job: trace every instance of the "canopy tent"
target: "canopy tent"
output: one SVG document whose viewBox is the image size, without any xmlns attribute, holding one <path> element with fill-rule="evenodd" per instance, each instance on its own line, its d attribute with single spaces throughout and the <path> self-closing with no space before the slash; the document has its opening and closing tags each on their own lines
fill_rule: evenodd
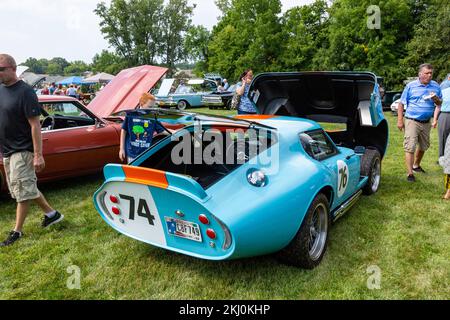
<svg viewBox="0 0 450 320">
<path fill-rule="evenodd" d="M 100 73 L 90 77 L 83 80 L 83 83 L 106 83 L 112 80 L 114 77 L 113 75 L 106 73 Z"/>
<path fill-rule="evenodd" d="M 84 83 L 82 78 L 78 76 L 72 76 L 56 83 L 56 84 L 67 85 L 74 84 L 79 85 L 83 83 Z"/>
</svg>

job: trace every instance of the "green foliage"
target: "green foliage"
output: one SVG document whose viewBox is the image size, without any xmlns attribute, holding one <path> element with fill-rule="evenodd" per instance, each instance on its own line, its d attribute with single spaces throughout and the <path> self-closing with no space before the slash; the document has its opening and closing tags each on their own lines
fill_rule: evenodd
<svg viewBox="0 0 450 320">
<path fill-rule="evenodd" d="M 67 75 L 79 75 L 85 72 L 90 70 L 90 66 L 84 62 L 82 61 L 74 61 L 68 66 L 64 69 L 64 74 Z"/>
<path fill-rule="evenodd" d="M 195 5 L 189 6 L 187 0 L 170 0 L 163 10 L 162 31 L 163 44 L 162 47 L 162 58 L 165 65 L 170 69 L 169 76 L 171 76 L 177 62 L 183 60 L 187 55 L 184 46 L 184 41 L 185 35 L 191 27 L 192 22 L 191 19 Z"/>
<path fill-rule="evenodd" d="M 297 7 L 287 11 L 282 20 L 283 30 L 283 43 L 282 41 L 283 50 L 279 58 L 283 66 L 283 70 L 290 71 L 316 70 L 321 68 L 322 62 L 319 62 L 319 59 L 314 60 L 314 56 L 318 56 L 318 50 L 326 48 L 327 39 L 326 34 L 328 23 L 327 11 L 328 7 L 326 1 L 320 0 L 310 5 Z"/>
<path fill-rule="evenodd" d="M 215 26 L 212 32 L 212 39 L 208 47 L 208 71 L 217 71 L 228 78 L 237 80 L 240 73 L 247 68 L 252 68 L 255 72 L 259 72 L 280 69 L 280 64 L 278 58 L 281 52 L 282 34 L 281 25 L 279 16 L 281 12 L 281 2 L 278 0 L 263 0 L 259 1 L 245 0 L 232 0 L 231 7 L 224 12 L 224 16 L 217 26 Z"/>
<path fill-rule="evenodd" d="M 117 55 L 124 59 L 128 67 L 145 64 L 153 64 L 160 51 L 161 34 L 162 32 L 161 25 L 163 5 L 163 0 L 112 0 L 110 6 L 103 2 L 99 3 L 94 11 L 101 18 L 100 29 L 111 46 L 115 48 Z"/>
<path fill-rule="evenodd" d="M 447 1 L 443 0 L 436 0 L 431 3 L 426 11 L 423 12 L 420 22 L 414 28 L 414 34 L 412 39 L 407 45 L 407 55 L 403 61 L 407 74 L 412 76 L 417 73 L 417 67 L 421 64 L 425 62 L 431 63 L 435 68 L 434 73 L 436 79 L 443 80 L 448 72 L 450 72 L 450 61 L 449 57 L 450 49 L 450 29 L 449 25 L 450 19 L 450 8 Z"/>
<path fill-rule="evenodd" d="M 96 54 L 93 59 L 92 67 L 92 71 L 96 73 L 104 72 L 115 75 L 123 69 L 127 67 L 127 62 L 122 58 L 117 55 L 106 50 L 103 50 L 100 54 Z"/>
<path fill-rule="evenodd" d="M 185 59 L 186 55 L 183 44 L 185 34 L 191 25 L 191 17 L 195 5 L 189 6 L 186 0 L 171 0 L 164 6 L 164 0 L 112 0 L 109 6 L 104 2 L 99 3 L 94 11 L 101 18 L 100 29 L 109 43 L 115 50 L 115 54 L 122 58 L 119 64 L 128 67 L 146 64 L 154 65 L 161 61 L 172 70 L 177 62 Z"/>
<path fill-rule="evenodd" d="M 52 58 L 51 60 L 43 59 L 38 60 L 30 57 L 22 64 L 29 67 L 28 71 L 38 74 L 61 75 L 79 75 L 84 72 L 90 70 L 90 65 L 89 65 L 82 61 L 69 62 L 63 58 L 59 57 Z"/>
<path fill-rule="evenodd" d="M 57 57 L 50 60 L 44 59 L 40 59 L 38 60 L 31 57 L 21 64 L 29 67 L 28 71 L 38 74 L 62 75 L 64 74 L 64 69 L 71 64 L 63 58 Z"/>
<path fill-rule="evenodd" d="M 207 70 L 207 63 L 206 59 L 208 55 L 208 44 L 210 40 L 211 35 L 209 31 L 205 27 L 201 26 L 192 26 L 188 31 L 186 36 L 184 45 L 186 52 L 188 58 L 194 61 L 198 61 L 196 68 L 196 73 L 201 73 Z"/>
<path fill-rule="evenodd" d="M 371 71 L 384 78 L 384 83 L 390 90 L 402 88 L 404 78 L 416 75 L 418 65 L 427 61 L 435 65 L 436 77 L 439 81 L 450 69 L 448 56 L 450 32 L 448 25 L 450 18 L 449 8 L 446 0 L 335 0 L 331 2 L 323 0 L 317 0 L 312 4 L 295 7 L 285 13 L 280 20 L 280 1 L 216 0 L 216 4 L 222 12 L 221 20 L 213 29 L 206 59 L 208 71 L 216 70 L 228 77 L 236 77 L 245 67 L 252 67 L 257 73 L 263 71 L 341 70 L 364 70 Z M 377 21 L 375 13 L 371 6 L 377 6 L 380 10 L 380 28 L 372 27 L 371 22 Z M 204 67 L 203 60 L 199 62 Z"/>
</svg>

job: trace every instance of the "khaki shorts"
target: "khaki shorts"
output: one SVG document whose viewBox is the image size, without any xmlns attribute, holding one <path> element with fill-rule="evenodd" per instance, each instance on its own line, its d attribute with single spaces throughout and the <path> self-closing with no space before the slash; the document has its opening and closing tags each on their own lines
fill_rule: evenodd
<svg viewBox="0 0 450 320">
<path fill-rule="evenodd" d="M 4 158 L 3 160 L 8 187 L 11 194 L 12 198 L 19 202 L 36 199 L 40 197 L 40 192 L 37 187 L 37 179 L 33 162 L 34 154 L 28 151 L 13 153 L 9 158 Z"/>
<path fill-rule="evenodd" d="M 404 147 L 404 151 L 410 153 L 414 153 L 418 144 L 420 151 L 426 151 L 430 146 L 430 142 L 431 122 L 426 123 L 422 123 L 412 120 L 405 118 L 405 128 Z"/>
</svg>

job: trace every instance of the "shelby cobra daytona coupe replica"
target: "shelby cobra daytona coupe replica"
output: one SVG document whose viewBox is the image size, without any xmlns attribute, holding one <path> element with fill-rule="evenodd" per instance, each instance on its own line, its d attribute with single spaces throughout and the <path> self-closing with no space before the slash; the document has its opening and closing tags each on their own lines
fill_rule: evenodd
<svg viewBox="0 0 450 320">
<path fill-rule="evenodd" d="M 387 147 L 388 129 L 383 114 L 375 75 L 370 73 L 313 72 L 309 73 L 264 73 L 254 78 L 249 95 L 261 114 L 225 118 L 183 113 L 177 116 L 166 114 L 168 118 L 184 119 L 186 127 L 157 142 L 130 165 L 107 165 L 104 169 L 106 181 L 94 196 L 94 202 L 103 219 L 113 228 L 130 237 L 156 246 L 203 259 L 218 260 L 241 258 L 278 252 L 278 256 L 287 263 L 304 268 L 313 268 L 319 264 L 326 250 L 330 224 L 344 214 L 356 201 L 362 193 L 374 194 L 380 186 L 381 162 Z M 327 123 L 334 123 L 329 131 L 323 130 Z M 167 122 L 163 115 L 161 121 Z"/>
</svg>

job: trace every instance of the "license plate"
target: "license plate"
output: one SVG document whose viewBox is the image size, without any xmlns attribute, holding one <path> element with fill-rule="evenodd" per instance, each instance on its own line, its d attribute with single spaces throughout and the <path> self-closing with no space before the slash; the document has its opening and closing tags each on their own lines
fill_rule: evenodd
<svg viewBox="0 0 450 320">
<path fill-rule="evenodd" d="M 198 224 L 192 222 L 171 218 L 165 217 L 166 222 L 169 235 L 170 234 L 182 238 L 193 240 L 193 241 L 202 242 L 202 239 L 199 226 Z"/>
</svg>

